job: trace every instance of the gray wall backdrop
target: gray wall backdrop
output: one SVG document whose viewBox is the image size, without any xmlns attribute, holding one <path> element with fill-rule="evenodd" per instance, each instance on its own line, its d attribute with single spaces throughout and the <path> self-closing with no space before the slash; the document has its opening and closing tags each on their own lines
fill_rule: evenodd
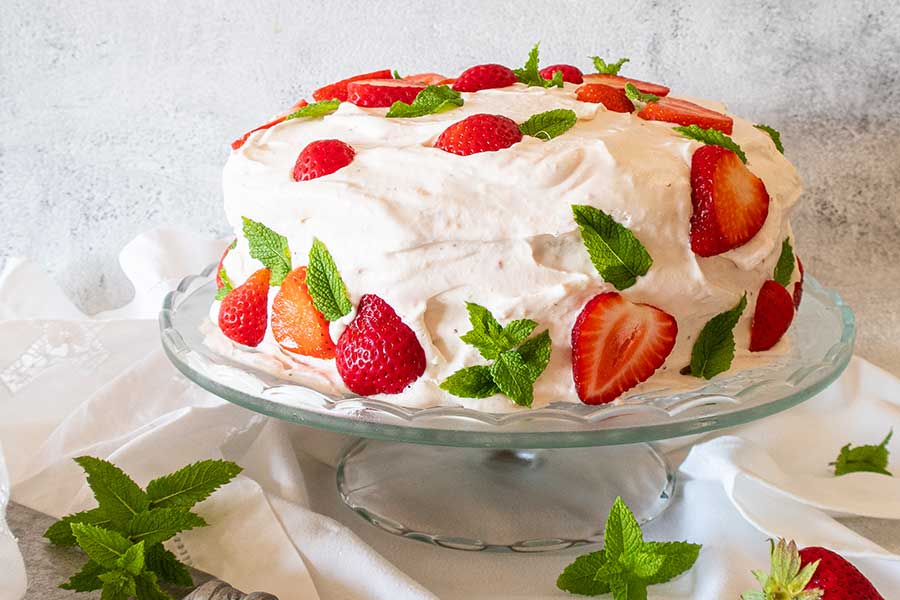
<svg viewBox="0 0 900 600">
<path fill-rule="evenodd" d="M 588 55 L 631 56 L 627 74 L 669 84 L 675 92 L 724 100 L 735 112 L 781 128 L 788 154 L 804 176 L 808 193 L 795 221 L 801 255 L 810 272 L 842 292 L 861 316 L 860 354 L 900 374 L 900 56 L 900 5 L 895 2 L 787 2 L 744 0 L 686 3 L 637 0 L 549 2 L 269 1 L 2 0 L 0 10 L 0 256 L 27 255 L 42 263 L 87 312 L 116 307 L 132 293 L 115 260 L 119 249 L 137 233 L 153 226 L 176 225 L 213 237 L 227 233 L 220 209 L 220 172 L 230 140 L 324 83 L 361 71 L 387 67 L 409 72 L 437 70 L 451 75 L 479 61 L 521 65 L 532 42 L 541 40 L 544 60 L 589 66 Z"/>
</svg>

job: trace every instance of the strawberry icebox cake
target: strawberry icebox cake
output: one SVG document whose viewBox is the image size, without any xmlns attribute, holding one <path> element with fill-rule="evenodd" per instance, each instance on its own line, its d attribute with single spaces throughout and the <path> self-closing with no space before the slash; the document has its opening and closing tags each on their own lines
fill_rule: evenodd
<svg viewBox="0 0 900 600">
<path fill-rule="evenodd" d="M 404 76 L 390 69 L 362 74 L 321 87 L 280 116 L 237 139 L 224 171 L 225 212 L 237 235 L 220 261 L 205 343 L 237 361 L 336 398 L 364 396 L 407 407 L 458 406 L 494 413 L 565 402 L 599 405 L 661 390 L 700 388 L 711 378 L 766 364 L 787 353 L 788 331 L 802 297 L 803 270 L 794 253 L 789 217 L 802 189 L 797 172 L 785 156 L 777 130 L 730 114 L 722 103 L 676 96 L 666 86 L 627 77 L 626 59 L 608 63 L 598 56 L 587 71 L 566 63 L 541 67 L 536 45 L 521 69 L 481 63 L 451 78 L 434 73 Z"/>
</svg>

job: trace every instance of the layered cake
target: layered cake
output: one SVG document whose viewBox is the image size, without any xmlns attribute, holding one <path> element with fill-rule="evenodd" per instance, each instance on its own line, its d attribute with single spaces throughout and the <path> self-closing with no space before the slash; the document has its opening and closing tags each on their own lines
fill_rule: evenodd
<svg viewBox="0 0 900 600">
<path fill-rule="evenodd" d="M 495 412 L 566 402 L 605 404 L 655 389 L 703 385 L 707 379 L 727 376 L 782 354 L 802 291 L 802 268 L 795 256 L 789 218 L 802 187 L 774 129 L 731 115 L 721 103 L 675 96 L 665 86 L 626 77 L 625 59 L 611 64 L 597 57 L 590 73 L 565 63 L 540 68 L 536 46 L 521 69 L 483 63 L 450 78 L 432 73 L 408 76 L 385 70 L 357 76 L 324 86 L 277 118 L 236 140 L 224 171 L 225 212 L 237 235 L 219 265 L 211 344 L 246 363 L 334 396 L 364 396 L 411 407 L 454 405 Z"/>
</svg>

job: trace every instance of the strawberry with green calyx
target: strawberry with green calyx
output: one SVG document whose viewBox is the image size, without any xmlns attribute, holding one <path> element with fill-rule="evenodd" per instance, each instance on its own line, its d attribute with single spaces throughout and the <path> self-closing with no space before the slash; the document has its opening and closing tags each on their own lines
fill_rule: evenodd
<svg viewBox="0 0 900 600">
<path fill-rule="evenodd" d="M 767 574 L 757 570 L 752 571 L 763 590 L 745 591 L 741 596 L 741 600 L 821 600 L 824 596 L 824 590 L 817 588 L 807 589 L 819 565 L 819 561 L 810 562 L 801 567 L 801 558 L 794 540 L 789 543 L 782 538 L 776 543 L 771 541 L 771 572 Z"/>
</svg>

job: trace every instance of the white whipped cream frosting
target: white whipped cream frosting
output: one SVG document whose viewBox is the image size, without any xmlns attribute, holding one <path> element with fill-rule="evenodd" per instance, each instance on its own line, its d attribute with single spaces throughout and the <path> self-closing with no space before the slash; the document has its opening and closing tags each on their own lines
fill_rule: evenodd
<svg viewBox="0 0 900 600">
<path fill-rule="evenodd" d="M 482 399 L 457 398 L 438 388 L 441 381 L 462 367 L 486 363 L 476 350 L 458 338 L 470 329 L 464 304 L 469 300 L 488 307 L 501 323 L 520 318 L 532 318 L 549 331 L 553 343 L 550 365 L 534 386 L 535 408 L 555 401 L 578 402 L 571 371 L 571 327 L 589 298 L 614 288 L 603 281 L 590 261 L 572 217 L 572 204 L 589 204 L 602 210 L 635 233 L 654 260 L 649 272 L 622 293 L 628 300 L 652 304 L 674 316 L 678 325 L 677 344 L 663 366 L 639 388 L 698 386 L 699 380 L 677 374 L 689 362 L 693 341 L 709 318 L 734 306 L 746 290 L 749 303 L 736 330 L 737 351 L 732 370 L 744 368 L 784 351 L 785 339 L 769 353 L 749 353 L 747 349 L 756 293 L 771 276 L 784 238 L 790 236 L 789 215 L 802 190 L 797 171 L 776 149 L 769 136 L 744 119 L 734 118 L 733 138 L 747 154 L 749 169 L 763 180 L 770 196 L 768 219 L 761 230 L 749 243 L 714 258 L 697 258 L 690 248 L 691 156 L 701 144 L 676 134 L 671 123 L 649 121 L 574 99 L 575 85 L 548 89 L 519 85 L 464 94 L 465 106 L 444 113 L 409 119 L 387 119 L 383 108 L 361 108 L 347 102 L 325 118 L 291 120 L 254 134 L 229 158 L 224 171 L 225 212 L 239 239 L 223 264 L 236 286 L 263 265 L 251 258 L 242 232 L 242 216 L 262 223 L 288 238 L 295 268 L 304 265 L 314 236 L 325 243 L 337 263 L 354 305 L 366 292 L 381 296 L 415 332 L 428 357 L 425 374 L 401 393 L 377 398 L 412 408 L 453 404 L 496 413 L 518 408 L 503 395 Z M 477 113 L 501 114 L 521 123 L 531 115 L 556 108 L 571 108 L 579 118 L 574 128 L 547 142 L 529 136 L 506 150 L 459 156 L 432 147 L 439 134 L 451 124 Z M 348 394 L 332 362 L 303 357 L 282 351 L 269 333 L 248 362 L 332 394 Z M 294 182 L 291 172 L 299 152 L 311 141 L 331 138 L 343 140 L 357 151 L 351 165 L 312 181 Z M 353 314 L 331 325 L 336 342 Z M 713 110 L 725 112 L 724 105 L 690 99 Z M 210 315 L 215 323 L 219 304 L 213 304 Z"/>
</svg>

